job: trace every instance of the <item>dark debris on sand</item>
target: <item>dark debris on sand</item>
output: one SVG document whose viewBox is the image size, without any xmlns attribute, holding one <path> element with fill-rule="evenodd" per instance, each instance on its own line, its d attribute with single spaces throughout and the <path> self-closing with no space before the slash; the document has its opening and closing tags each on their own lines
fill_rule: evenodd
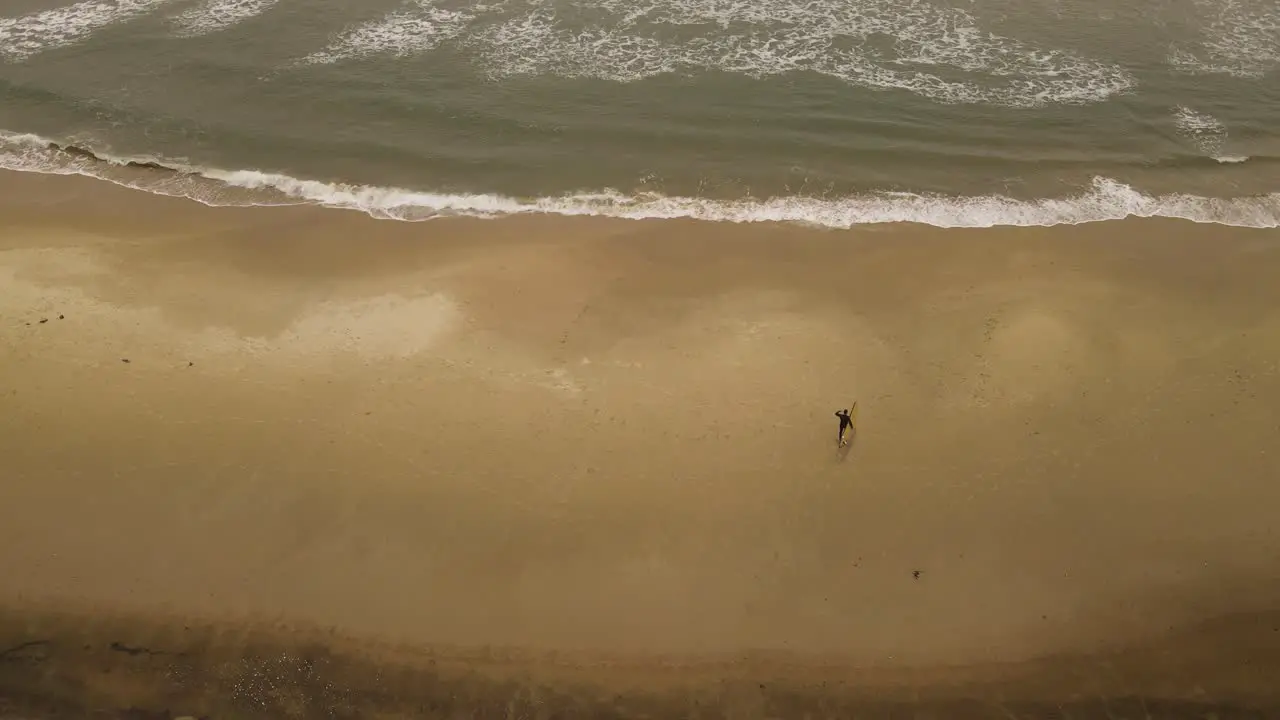
<svg viewBox="0 0 1280 720">
<path fill-rule="evenodd" d="M 661 662 L 566 666 L 563 657 L 541 664 L 538 655 L 484 651 L 381 649 L 355 645 L 318 633 L 287 633 L 272 629 L 226 632 L 226 628 L 152 624 L 99 619 L 37 622 L 0 613 L 0 717 L 176 720 L 181 717 L 250 720 L 392 718 L 533 718 L 555 720 L 789 718 L 937 718 L 941 720 L 1103 719 L 1130 718 L 1249 720 L 1280 717 L 1280 648 L 1234 641 L 1277 626 L 1275 618 L 1229 628 L 1206 645 L 1203 629 L 1127 654 L 1042 660 L 955 676 L 939 671 L 896 671 L 899 675 L 868 681 L 866 669 L 768 660 L 668 666 Z M 1198 687 L 1194 698 L 1180 688 Z"/>
</svg>

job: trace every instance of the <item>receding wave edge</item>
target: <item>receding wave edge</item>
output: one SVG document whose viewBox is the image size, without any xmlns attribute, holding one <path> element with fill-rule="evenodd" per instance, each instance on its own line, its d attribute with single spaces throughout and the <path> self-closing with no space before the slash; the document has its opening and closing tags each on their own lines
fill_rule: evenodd
<svg viewBox="0 0 1280 720">
<path fill-rule="evenodd" d="M 1076 224 L 1137 217 L 1162 217 L 1242 227 L 1280 228 L 1280 193 L 1216 199 L 1186 194 L 1148 195 L 1114 179 L 1096 177 L 1088 190 L 1073 196 L 1024 200 L 995 195 L 966 196 L 908 193 L 871 193 L 840 197 L 784 196 L 730 200 L 645 193 L 626 194 L 612 189 L 535 198 L 520 198 L 484 193 L 443 193 L 302 179 L 279 173 L 208 168 L 154 158 L 124 158 L 101 154 L 83 145 L 56 142 L 39 136 L 0 130 L 0 168 L 16 171 L 94 177 L 136 189 L 174 197 L 183 197 L 213 206 L 295 205 L 306 204 L 362 211 L 375 218 L 414 221 L 453 216 L 492 218 L 516 214 L 545 214 L 646 219 L 684 218 L 724 222 L 787 222 L 841 229 L 864 224 L 912 222 L 947 228 Z"/>
</svg>

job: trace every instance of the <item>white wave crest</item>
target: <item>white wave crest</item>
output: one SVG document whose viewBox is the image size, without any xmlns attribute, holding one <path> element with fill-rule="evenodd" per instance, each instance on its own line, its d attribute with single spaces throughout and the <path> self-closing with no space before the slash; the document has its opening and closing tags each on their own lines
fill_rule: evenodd
<svg viewBox="0 0 1280 720">
<path fill-rule="evenodd" d="M 1195 49 L 1174 46 L 1169 57 L 1170 64 L 1183 71 L 1194 74 L 1224 74 L 1249 78 L 1260 78 L 1280 67 L 1280 8 L 1274 0 L 1194 0 L 1205 40 Z"/>
<path fill-rule="evenodd" d="M 862 88 L 906 90 L 945 103 L 986 103 L 1022 107 L 1059 103 L 1094 103 L 1133 87 L 1134 77 L 1118 65 L 1093 61 L 1067 52 L 1042 49 L 982 30 L 970 13 L 920 0 L 855 0 L 844 2 L 818 2 L 814 0 L 597 0 L 553 4 L 532 0 L 446 9 L 437 2 L 419 0 L 411 7 L 349 32 L 328 48 L 303 60 L 325 62 L 378 53 L 405 55 L 426 52 L 451 39 L 470 52 L 491 77 L 539 74 L 595 78 L 626 82 L 668 73 L 714 70 L 762 77 L 800 71 L 818 72 Z"/>
<path fill-rule="evenodd" d="M 173 0 L 87 0 L 69 6 L 38 12 L 15 18 L 0 18 L 0 56 L 10 60 L 24 60 L 43 51 L 80 42 L 93 33 L 108 25 L 129 20 L 152 11 Z"/>
<path fill-rule="evenodd" d="M 358 26 L 345 32 L 326 48 L 303 58 L 300 62 L 306 64 L 325 64 L 351 58 L 381 53 L 405 56 L 431 51 L 443 41 L 459 36 L 476 16 L 472 13 L 441 8 L 429 0 L 415 0 L 411 8 L 393 13 L 381 19 Z"/>
<path fill-rule="evenodd" d="M 278 0 L 207 0 L 201 4 L 177 15 L 172 19 L 180 34 L 186 36 L 194 36 L 207 34 L 223 30 L 245 20 L 258 16 L 277 4 Z"/>
<path fill-rule="evenodd" d="M 517 198 L 485 193 L 451 194 L 310 180 L 255 170 L 227 170 L 178 166 L 176 172 L 142 171 L 129 178 L 112 171 L 130 161 L 124 157 L 105 161 L 49 147 L 48 139 L 0 131 L 0 168 L 19 171 L 92 176 L 154 193 L 188 198 L 210 205 L 266 205 L 309 204 L 362 211 L 375 218 L 414 221 L 446 216 L 497 217 L 516 214 L 551 214 L 567 216 L 598 216 L 630 219 L 683 218 L 723 222 L 790 222 L 834 228 L 847 228 L 862 224 L 913 222 L 941 227 L 1046 226 L 1143 217 L 1181 218 L 1197 222 L 1261 228 L 1280 228 L 1280 193 L 1249 197 L 1213 198 L 1176 194 L 1152 196 L 1109 178 L 1096 178 L 1088 191 L 1072 197 L 1020 200 L 1002 196 L 953 196 L 907 193 L 873 193 L 835 198 L 785 196 L 757 199 L 726 200 L 645 193 L 627 194 L 609 189 L 538 198 Z"/>
</svg>

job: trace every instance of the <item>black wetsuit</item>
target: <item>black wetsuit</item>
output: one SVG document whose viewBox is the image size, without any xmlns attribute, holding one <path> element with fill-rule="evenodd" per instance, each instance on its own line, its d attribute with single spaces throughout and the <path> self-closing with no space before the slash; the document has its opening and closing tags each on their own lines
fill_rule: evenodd
<svg viewBox="0 0 1280 720">
<path fill-rule="evenodd" d="M 852 421 L 848 410 L 841 410 L 834 413 L 840 419 L 840 423 L 838 433 L 838 441 L 843 441 L 846 429 L 852 428 Z"/>
</svg>

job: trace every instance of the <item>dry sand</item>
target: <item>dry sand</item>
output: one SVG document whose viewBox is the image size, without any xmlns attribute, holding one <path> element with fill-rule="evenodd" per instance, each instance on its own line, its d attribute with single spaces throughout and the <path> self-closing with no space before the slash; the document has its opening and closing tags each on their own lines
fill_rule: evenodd
<svg viewBox="0 0 1280 720">
<path fill-rule="evenodd" d="M 394 223 L 318 208 L 213 209 L 82 179 L 3 174 L 0 189 L 0 714 L 143 710 L 227 716 L 579 717 L 761 717 L 1110 715 L 1280 717 L 1280 233 L 1152 220 L 1044 229 L 944 230 L 902 225 L 831 232 L 784 226 L 525 218 Z M 861 414 L 855 446 L 838 453 L 833 412 L 857 398 Z"/>
</svg>

